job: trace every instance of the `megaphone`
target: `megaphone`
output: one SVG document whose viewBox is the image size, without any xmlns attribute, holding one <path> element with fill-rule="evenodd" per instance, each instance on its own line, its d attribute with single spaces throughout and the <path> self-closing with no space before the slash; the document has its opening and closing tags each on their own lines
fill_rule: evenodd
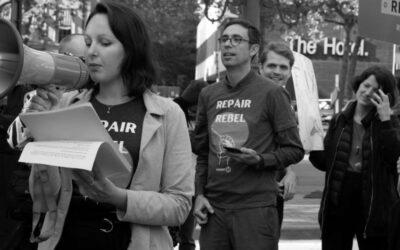
<svg viewBox="0 0 400 250">
<path fill-rule="evenodd" d="M 81 59 L 77 57 L 48 52 L 40 51 L 30 48 L 24 45 L 20 36 L 16 28 L 8 21 L 0 18 L 0 98 L 4 97 L 16 84 L 30 84 L 41 85 L 54 84 L 66 87 L 66 89 L 77 89 L 85 85 L 89 80 L 89 73 L 87 67 Z"/>
</svg>

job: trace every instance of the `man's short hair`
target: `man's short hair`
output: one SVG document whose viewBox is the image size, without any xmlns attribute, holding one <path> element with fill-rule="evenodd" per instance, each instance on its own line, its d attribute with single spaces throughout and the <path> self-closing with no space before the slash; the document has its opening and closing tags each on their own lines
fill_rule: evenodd
<svg viewBox="0 0 400 250">
<path fill-rule="evenodd" d="M 74 56 L 84 57 L 84 53 L 85 46 L 84 39 L 84 34 L 76 33 L 75 34 L 71 34 L 64 37 L 59 43 L 59 52 L 63 53 L 68 52 L 68 54 L 74 54 Z M 73 44 L 69 43 L 73 42 Z"/>
<path fill-rule="evenodd" d="M 248 33 L 249 40 L 249 44 L 256 44 L 260 45 L 261 43 L 261 34 L 259 30 L 250 22 L 246 20 L 238 18 L 234 18 L 236 19 L 232 19 L 225 24 L 223 29 L 222 32 L 227 28 L 232 25 L 239 25 L 247 29 Z"/>
<path fill-rule="evenodd" d="M 262 65 L 263 64 L 267 61 L 268 52 L 271 51 L 275 52 L 275 53 L 284 57 L 288 59 L 289 61 L 290 67 L 292 67 L 294 63 L 294 57 L 293 53 L 289 47 L 285 44 L 282 42 L 272 42 L 268 43 L 260 57 L 260 61 Z"/>
<path fill-rule="evenodd" d="M 70 34 L 61 39 L 59 43 L 60 45 L 63 44 L 67 43 L 78 37 L 84 37 L 84 34 L 78 33 L 74 33 L 76 34 Z"/>
</svg>

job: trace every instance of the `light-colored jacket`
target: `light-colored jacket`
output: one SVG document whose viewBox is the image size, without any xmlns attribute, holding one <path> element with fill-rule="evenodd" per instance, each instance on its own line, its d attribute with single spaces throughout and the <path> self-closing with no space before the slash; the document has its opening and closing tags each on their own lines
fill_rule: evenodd
<svg viewBox="0 0 400 250">
<path fill-rule="evenodd" d="M 194 194 L 194 168 L 188 132 L 184 115 L 179 106 L 169 99 L 161 97 L 147 90 L 143 95 L 145 107 L 147 111 L 144 118 L 138 165 L 130 187 L 127 193 L 127 208 L 125 213 L 117 211 L 118 218 L 122 221 L 130 222 L 132 234 L 128 250 L 159 250 L 172 249 L 172 241 L 166 226 L 180 225 L 184 222 L 190 210 L 191 204 L 191 198 Z M 61 235 L 64 222 L 72 193 L 71 176 L 68 169 L 61 169 L 62 188 L 58 205 L 56 229 L 54 235 L 48 240 L 39 244 L 39 249 L 54 249 Z"/>
</svg>

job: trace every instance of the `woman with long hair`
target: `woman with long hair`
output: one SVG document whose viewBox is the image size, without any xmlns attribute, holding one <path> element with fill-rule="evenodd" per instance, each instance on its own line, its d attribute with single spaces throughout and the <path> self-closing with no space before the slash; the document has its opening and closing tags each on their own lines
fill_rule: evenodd
<svg viewBox="0 0 400 250">
<path fill-rule="evenodd" d="M 396 187 L 398 177 L 396 167 L 396 162 L 400 154 L 400 125 L 397 117 L 393 115 L 391 108 L 395 103 L 398 95 L 394 78 L 390 71 L 380 66 L 372 66 L 364 71 L 360 76 L 356 77 L 353 83 L 353 90 L 356 97 L 355 101 L 349 103 L 345 109 L 333 117 L 324 140 L 324 151 L 311 151 L 309 160 L 318 169 L 326 172 L 325 179 L 325 186 L 321 203 L 319 218 L 322 234 L 322 250 L 351 250 L 354 236 L 356 236 L 360 250 L 387 250 L 387 236 L 388 216 L 390 208 L 398 198 Z"/>
<path fill-rule="evenodd" d="M 152 50 L 147 28 L 138 14 L 128 6 L 112 1 L 98 3 L 87 20 L 85 31 L 86 61 L 90 75 L 96 85 L 94 90 L 84 91 L 71 100 L 87 101 L 91 103 L 111 137 L 119 144 L 120 151 L 129 157 L 132 167 L 127 183 L 114 183 L 105 177 L 95 166 L 92 172 L 65 169 L 48 166 L 32 166 L 30 185 L 35 210 L 47 216 L 34 222 L 32 239 L 40 242 L 39 249 L 108 249 L 172 249 L 172 242 L 167 227 L 182 224 L 190 211 L 191 201 L 194 191 L 194 170 L 192 160 L 190 143 L 184 115 L 179 106 L 169 99 L 161 97 L 151 91 L 151 86 L 157 82 L 157 71 L 151 54 Z M 26 106 L 25 112 L 36 112 L 55 108 L 63 101 L 51 90 L 39 90 Z M 54 203 L 50 202 L 44 207 L 41 199 L 47 195 L 56 198 Z"/>
</svg>

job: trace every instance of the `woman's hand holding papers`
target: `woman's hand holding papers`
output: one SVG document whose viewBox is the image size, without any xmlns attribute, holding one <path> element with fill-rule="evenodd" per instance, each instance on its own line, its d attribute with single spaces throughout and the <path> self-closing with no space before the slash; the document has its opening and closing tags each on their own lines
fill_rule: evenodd
<svg viewBox="0 0 400 250">
<path fill-rule="evenodd" d="M 119 210 L 125 212 L 127 204 L 127 190 L 118 187 L 107 178 L 101 173 L 100 169 L 94 166 L 92 172 L 77 169 L 73 170 L 73 176 L 80 188 L 80 192 L 84 195 L 98 202 L 108 203 L 113 205 Z"/>
</svg>

